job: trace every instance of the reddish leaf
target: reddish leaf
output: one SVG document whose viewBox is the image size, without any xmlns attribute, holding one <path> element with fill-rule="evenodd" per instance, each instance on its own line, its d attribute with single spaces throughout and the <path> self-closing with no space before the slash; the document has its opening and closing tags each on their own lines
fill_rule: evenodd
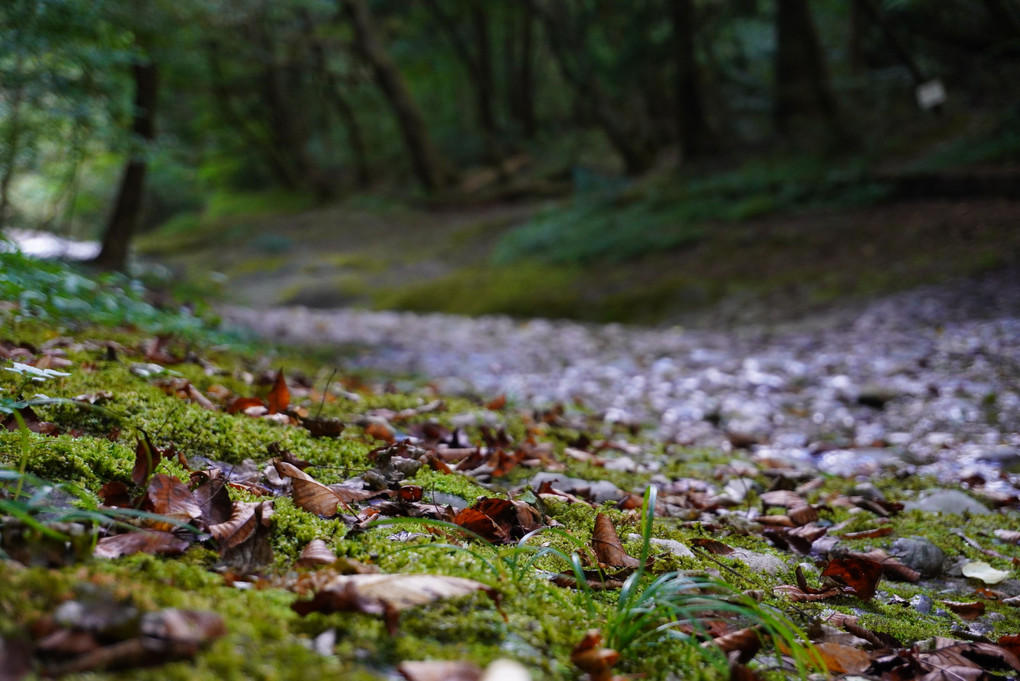
<svg viewBox="0 0 1020 681">
<path fill-rule="evenodd" d="M 714 646 L 720 648 L 728 657 L 730 653 L 736 653 L 735 661 L 742 664 L 751 661 L 762 647 L 762 635 L 757 627 L 750 627 L 718 636 L 709 641 L 702 642 L 702 647 Z"/>
<path fill-rule="evenodd" d="M 982 601 L 968 602 L 942 601 L 945 606 L 951 611 L 955 613 L 963 619 L 968 621 L 972 621 L 984 614 L 986 607 Z"/>
<path fill-rule="evenodd" d="M 101 558 L 116 558 L 141 552 L 156 555 L 175 555 L 183 553 L 190 545 L 188 541 L 184 540 L 169 532 L 161 531 L 140 530 L 103 538 L 97 542 L 94 555 Z"/>
<path fill-rule="evenodd" d="M 506 406 L 507 398 L 505 394 L 501 394 L 484 404 L 485 408 L 494 411 L 500 411 Z"/>
<path fill-rule="evenodd" d="M 273 386 L 267 396 L 267 404 L 270 414 L 282 413 L 286 411 L 290 402 L 290 394 L 282 368 L 278 372 Z"/>
<path fill-rule="evenodd" d="M 188 487 L 182 482 L 167 474 L 155 474 L 150 480 L 147 490 L 147 495 L 152 504 L 152 512 L 186 522 L 202 517 L 202 511 Z"/>
<path fill-rule="evenodd" d="M 134 500 L 130 493 L 126 484 L 119 481 L 112 481 L 103 485 L 98 492 L 98 495 L 104 505 L 110 507 L 128 508 L 134 506 Z"/>
<path fill-rule="evenodd" d="M 131 474 L 132 480 L 135 484 L 141 486 L 145 485 L 163 457 L 164 452 L 153 445 L 147 433 L 143 431 L 142 434 L 143 438 L 137 439 L 135 464 Z"/>
<path fill-rule="evenodd" d="M 233 414 L 243 412 L 252 407 L 264 407 L 265 405 L 263 401 L 254 397 L 238 397 L 228 406 L 227 411 L 228 414 Z"/>
<path fill-rule="evenodd" d="M 717 540 L 706 538 L 696 538 L 691 541 L 691 546 L 699 548 L 716 555 L 729 555 L 733 553 L 733 548 Z"/>
<path fill-rule="evenodd" d="M 601 646 L 602 638 L 600 630 L 593 629 L 587 631 L 582 639 L 573 649 L 571 653 L 571 661 L 578 667 L 589 675 L 590 681 L 611 681 L 613 677 L 612 668 L 619 662 L 620 656 L 618 652 Z"/>
<path fill-rule="evenodd" d="M 461 510 L 454 517 L 452 522 L 477 534 L 487 541 L 494 543 L 509 543 L 542 526 L 541 515 L 533 508 L 525 503 L 496 498 L 487 498 L 479 501 L 472 506 Z"/>
<path fill-rule="evenodd" d="M 372 421 L 365 426 L 365 435 L 372 438 L 390 443 L 395 442 L 395 433 L 393 429 L 384 423 L 376 421 Z"/>
<path fill-rule="evenodd" d="M 854 557 L 832 559 L 821 574 L 825 577 L 830 577 L 851 589 L 853 594 L 859 598 L 866 601 L 874 597 L 875 591 L 883 572 L 882 564 L 877 561 L 866 558 Z"/>
<path fill-rule="evenodd" d="M 847 673 L 858 674 L 868 669 L 871 663 L 871 656 L 865 651 L 851 646 L 829 642 L 815 644 L 816 650 L 824 662 L 829 672 L 836 674 L 843 674 Z"/>
<path fill-rule="evenodd" d="M 599 513 L 596 517 L 592 537 L 592 547 L 600 564 L 615 567 L 637 568 L 641 566 L 641 561 L 627 554 L 611 521 L 603 514 Z"/>
<path fill-rule="evenodd" d="M 265 566 L 273 561 L 273 552 L 269 541 L 272 522 L 273 508 L 271 501 L 255 502 L 235 502 L 235 505 L 244 505 L 236 513 L 238 524 L 233 518 L 221 527 L 217 527 L 215 531 L 219 536 L 222 563 L 236 571 L 246 574 Z M 209 527 L 210 533 L 214 533 L 214 527 Z M 248 517 L 249 508 L 253 516 Z"/>
<path fill-rule="evenodd" d="M 33 432 L 49 436 L 55 436 L 60 434 L 59 428 L 53 423 L 40 420 L 37 414 L 30 406 L 26 406 L 17 410 L 17 414 L 21 416 L 26 428 Z M 3 422 L 3 426 L 9 431 L 16 431 L 20 429 L 21 424 L 13 412 L 7 415 Z"/>
</svg>

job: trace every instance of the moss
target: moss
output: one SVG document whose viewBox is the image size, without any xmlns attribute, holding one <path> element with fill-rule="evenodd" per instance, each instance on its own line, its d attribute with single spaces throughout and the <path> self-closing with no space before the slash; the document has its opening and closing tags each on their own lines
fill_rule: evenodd
<svg viewBox="0 0 1020 681">
<path fill-rule="evenodd" d="M 576 272 L 575 268 L 547 265 L 522 264 L 509 267 L 465 268 L 453 274 L 379 292 L 375 297 L 375 307 L 404 309 L 414 311 L 433 311 L 472 315 L 501 313 L 518 316 L 556 317 L 570 316 L 577 307 L 579 295 L 575 282 Z"/>
</svg>

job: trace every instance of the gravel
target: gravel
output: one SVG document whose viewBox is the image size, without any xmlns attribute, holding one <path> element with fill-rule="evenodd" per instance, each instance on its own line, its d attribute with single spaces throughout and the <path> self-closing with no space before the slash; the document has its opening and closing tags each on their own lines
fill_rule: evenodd
<svg viewBox="0 0 1020 681">
<path fill-rule="evenodd" d="M 687 445 L 750 449 L 758 460 L 771 459 L 865 481 L 873 475 L 915 473 L 934 475 L 941 483 L 965 481 L 990 493 L 1016 497 L 1020 477 L 1020 273 L 1009 271 L 948 285 L 924 287 L 782 326 L 737 328 L 726 332 L 675 327 L 658 329 L 499 317 L 468 318 L 443 315 L 293 307 L 262 310 L 227 308 L 223 317 L 284 342 L 308 342 L 356 347 L 355 365 L 425 375 L 444 391 L 492 397 L 503 392 L 523 405 L 580 405 L 599 414 L 605 425 L 634 424 L 653 429 L 658 439 Z"/>
</svg>

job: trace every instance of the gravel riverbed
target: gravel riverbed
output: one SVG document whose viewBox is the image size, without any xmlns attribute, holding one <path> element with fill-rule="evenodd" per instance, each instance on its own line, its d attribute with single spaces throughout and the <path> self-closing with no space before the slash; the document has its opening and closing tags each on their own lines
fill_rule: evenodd
<svg viewBox="0 0 1020 681">
<path fill-rule="evenodd" d="M 947 285 L 924 287 L 777 327 L 745 326 L 723 331 L 681 328 L 647 328 L 497 317 L 467 318 L 442 315 L 292 307 L 267 309 L 225 308 L 223 317 L 279 341 L 354 346 L 356 365 L 423 375 L 444 391 L 493 397 L 503 392 L 522 405 L 579 404 L 599 414 L 604 423 L 638 424 L 654 430 L 658 440 L 700 446 L 749 449 L 756 459 L 781 461 L 842 476 L 919 473 L 981 487 L 986 494 L 1015 497 L 1020 486 L 1020 272 L 1009 271 Z"/>
</svg>

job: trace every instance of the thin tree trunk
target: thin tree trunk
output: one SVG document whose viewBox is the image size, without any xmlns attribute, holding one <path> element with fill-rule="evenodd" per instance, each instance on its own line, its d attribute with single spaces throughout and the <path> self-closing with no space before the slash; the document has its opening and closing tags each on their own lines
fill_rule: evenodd
<svg viewBox="0 0 1020 681">
<path fill-rule="evenodd" d="M 554 15 L 538 0 L 528 0 L 529 4 L 543 23 L 553 55 L 563 79 L 574 89 L 578 102 L 602 129 L 610 143 L 621 157 L 628 174 L 637 175 L 650 168 L 654 160 L 654 152 L 650 145 L 633 133 L 611 109 L 591 76 L 572 67 L 570 63 L 567 32 L 569 27 L 561 26 Z M 559 4 L 558 9 L 563 10 L 565 5 Z"/>
<path fill-rule="evenodd" d="M 306 8 L 300 11 L 304 31 L 308 41 L 315 68 L 322 82 L 326 94 L 343 123 L 348 145 L 352 154 L 356 171 L 358 186 L 363 189 L 371 185 L 372 178 L 361 128 L 354 111 L 344 94 L 336 76 L 329 68 L 325 49 L 314 31 L 314 23 L 310 13 Z"/>
<path fill-rule="evenodd" d="M 498 133 L 493 104 L 493 77 L 490 50 L 487 12 L 478 0 L 472 0 L 468 13 L 472 38 L 470 42 L 463 35 L 456 17 L 445 11 L 439 0 L 425 0 L 425 5 L 449 41 L 457 57 L 463 66 L 473 94 L 475 113 L 487 159 L 493 163 L 499 163 L 500 155 L 496 141 Z"/>
<path fill-rule="evenodd" d="M 823 119 L 831 128 L 837 128 L 837 110 L 828 77 L 824 54 L 814 25 L 808 0 L 776 0 L 776 45 L 775 68 L 776 93 L 774 114 L 777 128 L 783 134 L 793 133 L 799 120 Z"/>
<path fill-rule="evenodd" d="M 282 157 L 275 145 L 269 144 L 257 131 L 253 130 L 247 118 L 239 112 L 235 108 L 222 71 L 219 58 L 220 45 L 214 41 L 207 44 L 207 54 L 213 97 L 220 114 L 236 133 L 240 135 L 252 149 L 260 150 L 270 172 L 281 185 L 288 189 L 298 190 L 298 183 L 291 173 L 286 159 Z"/>
<path fill-rule="evenodd" d="M 887 43 L 897 57 L 911 73 L 915 86 L 924 83 L 927 79 L 919 66 L 884 16 L 879 7 L 873 0 L 855 0 L 855 4 L 859 4 L 862 8 L 880 28 Z"/>
<path fill-rule="evenodd" d="M 2 175 L 0 175 L 0 233 L 5 228 L 10 208 L 10 188 L 14 177 L 18 154 L 20 150 L 23 129 L 21 117 L 25 96 L 25 85 L 21 71 L 23 64 L 23 50 L 18 50 L 13 70 L 17 75 L 18 83 L 10 94 L 8 102 L 8 132 L 5 142 L 5 153 L 2 163 Z"/>
<path fill-rule="evenodd" d="M 705 119 L 695 54 L 695 22 L 693 0 L 672 0 L 671 5 L 672 11 L 671 16 L 673 28 L 674 52 L 676 63 L 676 129 L 679 142 L 685 156 L 694 156 L 708 148 L 708 126 Z"/>
<path fill-rule="evenodd" d="M 147 166 L 146 154 L 155 137 L 155 120 L 158 91 L 157 66 L 150 60 L 133 64 L 132 69 L 135 87 L 134 109 L 132 120 L 133 149 L 124 170 L 112 213 L 103 236 L 101 251 L 92 263 L 103 269 L 121 270 L 125 268 L 130 243 L 136 229 L 141 212 Z"/>
<path fill-rule="evenodd" d="M 380 88 L 390 104 L 397 119 L 417 177 L 426 191 L 440 191 L 451 185 L 453 174 L 447 162 L 433 143 L 418 105 L 412 96 L 400 71 L 379 40 L 378 32 L 365 0 L 338 0 L 352 22 L 357 48 L 371 69 Z"/>
<path fill-rule="evenodd" d="M 521 47 L 516 95 L 519 105 L 519 118 L 525 138 L 532 139 L 537 131 L 535 107 L 534 50 L 533 44 L 534 30 L 534 21 L 533 10 L 526 2 L 522 10 L 521 37 L 520 43 Z"/>
</svg>

